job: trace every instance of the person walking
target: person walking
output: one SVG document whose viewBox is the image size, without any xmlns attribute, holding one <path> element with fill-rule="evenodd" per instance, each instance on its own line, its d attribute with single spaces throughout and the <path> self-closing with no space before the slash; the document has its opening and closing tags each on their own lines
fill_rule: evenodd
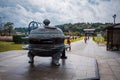
<svg viewBox="0 0 120 80">
<path fill-rule="evenodd" d="M 85 43 L 87 43 L 87 37 L 84 38 Z"/>
<path fill-rule="evenodd" d="M 67 38 L 67 46 L 66 44 L 67 50 L 68 48 L 70 52 L 71 48 L 71 43 L 70 38 Z"/>
</svg>

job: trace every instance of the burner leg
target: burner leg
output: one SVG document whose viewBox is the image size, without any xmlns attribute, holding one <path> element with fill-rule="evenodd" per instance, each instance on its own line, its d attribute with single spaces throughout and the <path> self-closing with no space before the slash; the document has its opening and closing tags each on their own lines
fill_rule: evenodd
<svg viewBox="0 0 120 80">
<path fill-rule="evenodd" d="M 34 63 L 34 56 L 29 50 L 28 54 L 29 60 L 30 58 L 29 63 Z"/>
<path fill-rule="evenodd" d="M 59 60 L 60 58 L 60 52 L 53 54 L 52 59 L 52 63 L 57 66 L 60 66 Z"/>
<path fill-rule="evenodd" d="M 65 52 L 65 48 L 62 53 L 61 59 L 67 59 L 66 53 Z"/>
</svg>

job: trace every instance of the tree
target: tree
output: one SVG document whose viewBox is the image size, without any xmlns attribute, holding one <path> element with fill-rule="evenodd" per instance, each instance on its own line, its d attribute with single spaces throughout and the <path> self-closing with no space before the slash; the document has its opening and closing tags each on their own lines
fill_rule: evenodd
<svg viewBox="0 0 120 80">
<path fill-rule="evenodd" d="M 8 34 L 10 36 L 12 34 L 13 30 L 13 23 L 11 22 L 7 22 L 4 26 L 4 30 L 5 34 Z"/>
</svg>

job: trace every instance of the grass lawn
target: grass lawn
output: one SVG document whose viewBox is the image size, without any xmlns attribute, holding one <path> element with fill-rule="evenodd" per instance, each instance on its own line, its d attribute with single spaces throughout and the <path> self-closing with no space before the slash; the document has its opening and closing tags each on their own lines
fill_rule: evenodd
<svg viewBox="0 0 120 80">
<path fill-rule="evenodd" d="M 106 42 L 104 38 L 104 37 L 99 38 L 99 39 L 95 36 L 94 35 L 93 39 L 95 42 L 100 43 L 106 44 Z"/>
<path fill-rule="evenodd" d="M 0 41 L 0 52 L 2 52 L 12 50 L 24 50 L 22 48 L 23 44 L 15 44 L 14 42 L 10 42 Z M 71 42 L 73 42 L 78 41 L 83 39 L 83 37 L 81 37 L 74 40 L 71 40 Z M 66 44 L 66 39 L 65 42 Z"/>
<path fill-rule="evenodd" d="M 24 44 L 15 44 L 14 42 L 10 42 L 0 41 L 0 52 L 2 52 L 12 50 L 22 50 L 22 45 Z"/>
</svg>

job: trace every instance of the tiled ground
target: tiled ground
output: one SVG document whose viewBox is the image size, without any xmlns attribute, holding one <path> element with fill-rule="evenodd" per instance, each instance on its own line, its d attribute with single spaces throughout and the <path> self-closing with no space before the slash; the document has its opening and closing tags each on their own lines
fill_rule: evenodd
<svg viewBox="0 0 120 80">
<path fill-rule="evenodd" d="M 82 56 L 90 57 L 92 58 L 96 58 L 98 63 L 99 68 L 100 80 L 120 80 L 120 51 L 106 51 L 106 46 L 102 44 L 99 44 L 99 45 L 92 41 L 92 37 L 90 40 L 89 39 L 86 45 L 84 42 L 85 41 L 79 41 L 75 43 L 72 44 L 72 49 L 69 53 L 69 51 L 66 53 L 76 54 Z"/>
<path fill-rule="evenodd" d="M 67 60 L 60 60 L 61 65 L 59 66 L 61 67 L 56 67 L 51 65 L 51 58 L 36 57 L 34 66 L 29 65 L 27 62 L 28 62 L 28 58 L 26 54 L 28 52 L 26 51 L 13 51 L 0 53 L 0 80 L 81 80 L 85 79 L 90 80 L 89 78 L 93 78 L 96 76 L 97 78 L 97 71 L 95 67 L 96 65 L 96 59 L 98 63 L 98 64 L 100 79 L 101 80 L 120 80 L 120 51 L 106 51 L 106 46 L 101 44 L 99 45 L 92 41 L 92 39 L 89 39 L 86 45 L 84 42 L 85 41 L 79 41 L 71 44 L 72 46 L 72 50 L 70 51 L 66 51 L 68 58 Z M 13 54 L 15 55 L 10 55 Z M 9 56 L 6 56 L 7 55 Z"/>
<path fill-rule="evenodd" d="M 0 80 L 75 80 L 92 79 L 97 79 L 99 78 L 96 64 L 96 60 L 92 58 L 77 56 L 79 55 L 67 54 L 68 59 L 61 59 L 60 61 L 61 65 L 58 67 L 52 65 L 51 62 L 51 58 L 49 57 L 35 57 L 35 61 L 34 65 L 30 65 L 28 62 L 27 51 L 9 51 L 11 52 L 7 52 L 1 53 L 0 60 Z M 6 55 L 8 56 L 4 56 L 4 58 L 3 58 L 2 54 Z M 11 54 L 11 55 L 7 55 L 9 54 Z M 16 54 L 19 53 L 18 55 Z M 1 57 L 2 56 L 2 59 Z"/>
</svg>

